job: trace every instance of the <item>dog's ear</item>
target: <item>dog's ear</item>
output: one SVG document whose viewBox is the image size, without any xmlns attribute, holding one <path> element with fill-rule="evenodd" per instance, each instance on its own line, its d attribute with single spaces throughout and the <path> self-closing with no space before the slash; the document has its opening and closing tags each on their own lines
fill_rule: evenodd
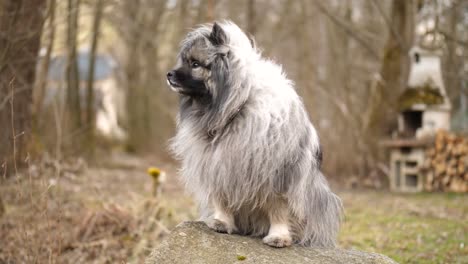
<svg viewBox="0 0 468 264">
<path fill-rule="evenodd" d="M 226 34 L 222 28 L 215 22 L 213 26 L 212 31 L 210 35 L 209 39 L 213 45 L 218 46 L 223 45 L 227 42 L 227 38 Z"/>
<path fill-rule="evenodd" d="M 211 65 L 211 76 L 215 86 L 212 96 L 213 96 L 213 108 L 218 110 L 212 113 L 218 116 L 220 111 L 224 108 L 227 101 L 229 100 L 231 92 L 231 85 L 229 85 L 230 72 L 229 67 L 229 61 L 226 55 L 219 52 L 213 61 Z"/>
<path fill-rule="evenodd" d="M 216 107 L 221 110 L 222 106 L 229 97 L 230 87 L 227 83 L 229 78 L 229 60 L 224 56 L 218 56 L 213 62 L 211 66 L 211 71 L 213 80 L 216 86 L 216 94 L 214 100 L 214 104 L 218 106 Z"/>
</svg>

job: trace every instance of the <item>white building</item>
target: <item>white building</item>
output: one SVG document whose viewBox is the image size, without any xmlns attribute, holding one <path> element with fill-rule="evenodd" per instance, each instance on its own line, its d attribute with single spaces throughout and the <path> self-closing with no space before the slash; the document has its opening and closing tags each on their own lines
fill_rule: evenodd
<svg viewBox="0 0 468 264">
<path fill-rule="evenodd" d="M 98 54 L 95 61 L 94 86 L 95 99 L 94 106 L 96 113 L 96 121 L 95 126 L 98 133 L 103 136 L 109 139 L 121 141 L 125 140 L 127 136 L 126 132 L 120 125 L 119 120 L 124 119 L 125 101 L 125 94 L 122 88 L 117 83 L 115 74 L 116 68 L 116 63 L 110 56 Z M 48 71 L 48 84 L 43 104 L 47 107 L 51 105 L 55 99 L 61 104 L 65 103 L 66 83 L 66 70 L 67 60 L 65 55 L 59 55 L 52 58 L 50 64 Z M 78 69 L 80 85 L 80 96 L 83 103 L 86 99 L 86 83 L 88 78 L 90 54 L 86 51 L 82 51 L 78 53 Z"/>
</svg>

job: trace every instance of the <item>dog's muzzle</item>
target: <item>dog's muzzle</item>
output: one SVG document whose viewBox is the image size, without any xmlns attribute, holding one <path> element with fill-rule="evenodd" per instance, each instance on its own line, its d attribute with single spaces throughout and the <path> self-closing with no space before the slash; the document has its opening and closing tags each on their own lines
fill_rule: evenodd
<svg viewBox="0 0 468 264">
<path fill-rule="evenodd" d="M 179 92 L 181 85 L 174 80 L 175 76 L 175 71 L 171 70 L 173 71 L 169 71 L 166 76 L 167 76 L 167 82 L 171 89 L 172 90 L 176 92 Z"/>
</svg>

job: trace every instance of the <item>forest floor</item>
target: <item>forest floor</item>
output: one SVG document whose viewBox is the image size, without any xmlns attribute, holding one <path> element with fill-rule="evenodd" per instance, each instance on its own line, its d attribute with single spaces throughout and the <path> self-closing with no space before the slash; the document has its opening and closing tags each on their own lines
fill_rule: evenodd
<svg viewBox="0 0 468 264">
<path fill-rule="evenodd" d="M 0 192 L 7 209 L 0 219 L 0 264 L 7 263 L 142 263 L 153 247 L 157 245 L 173 227 L 181 221 L 196 219 L 196 206 L 184 192 L 177 180 L 175 165 L 168 161 L 152 157 L 142 158 L 122 154 L 111 156 L 104 161 L 89 167 L 82 161 L 57 162 L 45 159 L 36 165 L 31 165 L 29 170 L 1 181 Z M 383 191 L 359 190 L 341 190 L 337 193 L 342 197 L 345 208 L 345 217 L 339 240 L 340 247 L 382 253 L 401 263 L 468 263 L 468 195 L 452 194 L 396 194 Z M 152 196 L 152 178 L 145 173 L 149 166 L 156 166 L 168 173 L 159 197 Z"/>
</svg>

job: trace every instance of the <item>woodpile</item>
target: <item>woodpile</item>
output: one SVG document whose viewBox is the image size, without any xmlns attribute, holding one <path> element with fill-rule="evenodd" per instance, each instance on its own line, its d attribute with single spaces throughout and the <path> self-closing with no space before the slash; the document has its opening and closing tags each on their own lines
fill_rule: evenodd
<svg viewBox="0 0 468 264">
<path fill-rule="evenodd" d="M 437 132 L 434 143 L 426 152 L 426 159 L 422 167 L 422 172 L 425 176 L 426 181 L 424 187 L 428 191 L 468 192 L 468 139 L 462 136 L 458 136 L 451 132 L 441 130 Z"/>
</svg>

